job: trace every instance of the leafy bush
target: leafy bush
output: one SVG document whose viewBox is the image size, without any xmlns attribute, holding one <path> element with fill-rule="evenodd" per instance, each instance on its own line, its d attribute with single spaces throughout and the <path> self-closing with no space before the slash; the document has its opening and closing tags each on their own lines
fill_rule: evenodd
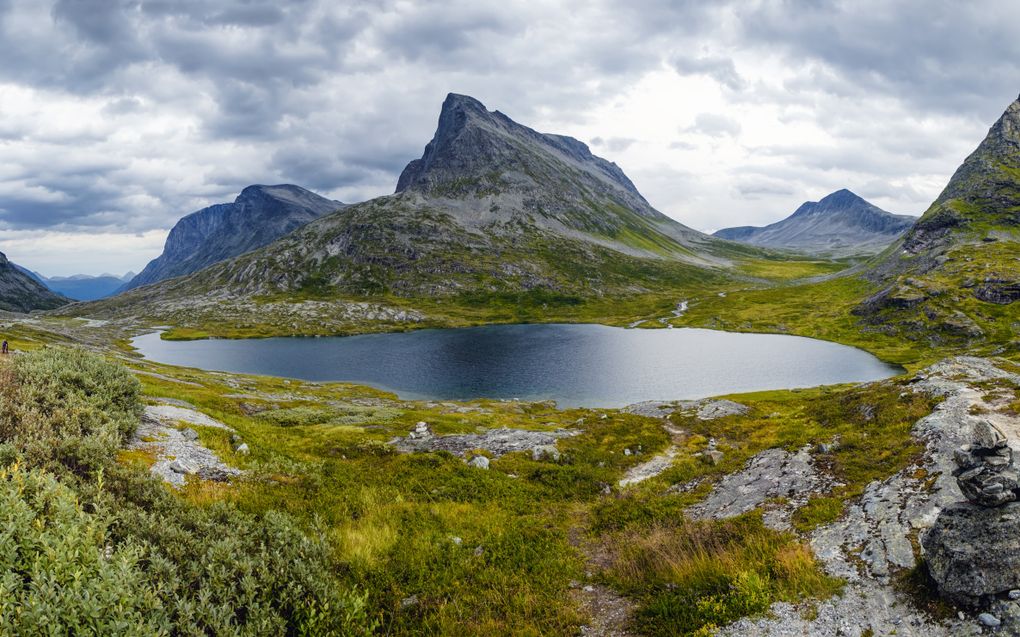
<svg viewBox="0 0 1020 637">
<path fill-rule="evenodd" d="M 70 468 L 95 469 L 110 459 L 113 453 L 134 431 L 141 413 L 138 381 L 123 367 L 111 364 L 83 350 L 50 348 L 20 356 L 0 372 L 0 440 L 14 446 L 33 467 L 58 462 Z"/>
<path fill-rule="evenodd" d="M 368 635 L 376 626 L 367 616 L 366 598 L 344 586 L 324 542 L 307 534 L 283 513 L 249 514 L 222 502 L 205 508 L 181 500 L 142 470 L 117 464 L 114 454 L 133 431 L 140 414 L 138 382 L 123 368 L 81 350 L 53 349 L 27 354 L 0 366 L 0 634 L 300 635 Z"/>
</svg>

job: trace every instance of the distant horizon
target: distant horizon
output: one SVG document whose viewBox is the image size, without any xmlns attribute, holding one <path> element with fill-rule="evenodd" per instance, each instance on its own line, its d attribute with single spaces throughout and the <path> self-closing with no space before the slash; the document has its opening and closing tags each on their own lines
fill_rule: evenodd
<svg viewBox="0 0 1020 637">
<path fill-rule="evenodd" d="M 493 1 L 360 7 L 317 0 L 266 5 L 232 2 L 134 4 L 12 0 L 0 6 L 0 31 L 5 41 L 0 68 L 0 132 L 7 168 L 0 173 L 0 250 L 18 264 L 55 276 L 138 270 L 160 253 L 169 230 L 180 217 L 214 203 L 229 201 L 248 183 L 293 183 L 349 204 L 391 193 L 402 168 L 431 139 L 442 98 L 449 92 L 465 93 L 535 130 L 573 136 L 621 167 L 655 208 L 691 227 L 708 233 L 728 226 L 765 226 L 789 215 L 800 204 L 846 187 L 886 211 L 917 216 L 925 210 L 1017 92 L 1020 75 L 1020 5 L 997 0 L 977 6 L 906 1 L 861 5 L 726 2 L 685 6 L 648 0 L 621 6 L 607 2 L 551 3 L 539 8 Z M 929 18 L 918 29 L 918 12 Z"/>
</svg>

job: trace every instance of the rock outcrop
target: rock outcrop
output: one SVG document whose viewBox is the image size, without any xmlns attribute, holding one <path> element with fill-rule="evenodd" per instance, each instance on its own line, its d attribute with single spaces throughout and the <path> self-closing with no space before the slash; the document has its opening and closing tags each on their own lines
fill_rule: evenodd
<svg viewBox="0 0 1020 637">
<path fill-rule="evenodd" d="M 453 454 L 464 457 L 477 450 L 484 450 L 494 457 L 498 457 L 507 453 L 522 451 L 532 452 L 539 459 L 559 459 L 559 454 L 555 446 L 557 440 L 577 434 L 579 432 L 566 430 L 540 431 L 506 428 L 491 429 L 475 434 L 435 435 L 426 423 L 420 422 L 408 436 L 393 439 L 389 443 L 399 451 L 404 453 L 446 451 Z"/>
<path fill-rule="evenodd" d="M 1010 502 L 998 507 L 987 507 L 971 502 L 960 502 L 943 509 L 935 524 L 922 540 L 926 554 L 928 569 L 942 596 L 956 604 L 970 607 L 981 606 L 995 596 L 1020 588 L 1020 503 Z"/>
</svg>

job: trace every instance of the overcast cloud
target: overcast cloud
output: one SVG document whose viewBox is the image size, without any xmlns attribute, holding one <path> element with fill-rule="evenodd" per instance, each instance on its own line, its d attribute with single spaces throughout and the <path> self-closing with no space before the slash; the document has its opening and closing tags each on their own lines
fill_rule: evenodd
<svg viewBox="0 0 1020 637">
<path fill-rule="evenodd" d="M 291 182 L 350 203 L 391 192 L 401 169 L 430 139 L 444 94 L 464 92 L 536 129 L 576 136 L 624 169 L 655 207 L 700 230 L 776 221 L 805 201 L 846 186 L 890 211 L 920 214 L 1020 89 L 1020 5 L 1014 2 L 863 1 L 835 2 L 529 1 L 499 0 L 430 1 L 224 0 L 0 0 L 0 248 L 14 260 L 48 275 L 137 270 L 160 251 L 163 236 L 180 216 L 215 202 L 230 201 L 247 184 Z"/>
</svg>

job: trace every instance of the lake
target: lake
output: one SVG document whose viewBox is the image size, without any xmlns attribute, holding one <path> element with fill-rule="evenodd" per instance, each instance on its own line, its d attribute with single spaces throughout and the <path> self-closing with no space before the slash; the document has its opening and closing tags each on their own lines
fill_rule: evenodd
<svg viewBox="0 0 1020 637">
<path fill-rule="evenodd" d="M 343 381 L 369 385 L 395 393 L 406 399 L 451 400 L 490 399 L 555 400 L 560 407 L 619 407 L 641 401 L 695 399 L 722 394 L 878 380 L 903 371 L 857 348 L 796 336 L 734 333 L 701 329 L 627 329 L 588 324 L 529 324 L 429 330 L 343 337 L 231 340 L 163 341 L 158 333 L 139 336 L 131 342 L 146 359 L 166 364 L 237 373 L 278 376 L 313 381 Z"/>
</svg>

